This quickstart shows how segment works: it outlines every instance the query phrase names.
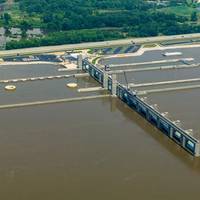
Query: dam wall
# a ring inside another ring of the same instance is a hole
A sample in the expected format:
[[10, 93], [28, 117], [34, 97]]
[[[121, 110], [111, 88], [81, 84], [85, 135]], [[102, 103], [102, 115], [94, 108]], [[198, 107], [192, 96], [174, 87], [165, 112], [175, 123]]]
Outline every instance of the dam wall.
[[83, 71], [87, 72], [93, 78], [103, 87], [107, 89], [113, 96], [117, 97], [126, 104], [134, 111], [136, 112], [158, 129], [165, 135], [195, 157], [200, 157], [200, 147], [199, 140], [190, 135], [188, 131], [181, 128], [174, 122], [169, 119], [163, 114], [161, 113], [152, 106], [145, 102], [142, 98], [137, 95], [136, 91], [130, 89], [126, 87], [116, 80], [116, 74], [111, 75], [106, 71], [97, 67], [91, 63], [87, 59], [83, 59], [81, 66]]

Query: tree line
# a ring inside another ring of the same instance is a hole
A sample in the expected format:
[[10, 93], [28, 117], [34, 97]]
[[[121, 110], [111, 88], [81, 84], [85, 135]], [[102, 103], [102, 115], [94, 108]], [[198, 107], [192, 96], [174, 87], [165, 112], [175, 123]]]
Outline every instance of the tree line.
[[[174, 14], [160, 12], [154, 4], [147, 3], [147, 1], [141, 0], [78, 0], [74, 1], [68, 0], [18, 0], [20, 10], [23, 12], [29, 13], [30, 17], [40, 16], [41, 22], [39, 27], [43, 29], [46, 35], [44, 38], [31, 40], [24, 39], [18, 42], [11, 41], [7, 45], [7, 49], [17, 48], [46, 45], [50, 45], [68, 43], [74, 43], [90, 41], [99, 41], [111, 39], [122, 38], [131, 36], [132, 37], [166, 35], [188, 33], [199, 32], [200, 29], [198, 24], [187, 23], [190, 21], [196, 21], [198, 17], [196, 13], [193, 13], [191, 17], [182, 16], [178, 16]], [[32, 20], [24, 20], [19, 26], [24, 30], [33, 27]], [[9, 16], [4, 16], [4, 20], [9, 24], [9, 20], [13, 18]], [[181, 0], [177, 1], [169, 1], [173, 4], [185, 2]], [[109, 31], [113, 28], [119, 29], [114, 31]]]

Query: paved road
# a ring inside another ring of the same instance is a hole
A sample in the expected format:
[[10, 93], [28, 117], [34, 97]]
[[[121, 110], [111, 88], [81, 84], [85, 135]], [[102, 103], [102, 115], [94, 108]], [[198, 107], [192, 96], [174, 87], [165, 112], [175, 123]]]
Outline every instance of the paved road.
[[200, 33], [198, 33], [194, 34], [177, 35], [169, 36], [161, 36], [155, 37], [137, 38], [133, 38], [117, 40], [100, 42], [92, 42], [88, 43], [72, 44], [66, 45], [52, 46], [38, 47], [22, 49], [12, 50], [4, 51], [0, 51], [0, 55], [1, 57], [6, 56], [13, 56], [19, 54], [21, 55], [26, 54], [31, 54], [44, 53], [60, 51], [72, 50], [77, 49], [96, 48], [104, 47], [106, 46], [129, 45], [133, 43], [138, 43], [136, 44], [145, 43], [160, 42], [167, 41], [171, 41], [183, 39], [189, 39], [200, 38]]

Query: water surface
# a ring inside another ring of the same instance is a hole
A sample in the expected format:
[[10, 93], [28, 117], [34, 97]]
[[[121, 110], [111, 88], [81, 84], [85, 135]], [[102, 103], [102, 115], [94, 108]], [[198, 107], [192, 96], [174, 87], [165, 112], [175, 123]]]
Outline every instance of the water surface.
[[163, 135], [121, 102], [110, 99], [101, 99], [89, 101], [79, 102], [23, 108], [8, 110], [1, 110], [0, 121], [1, 119], [0, 144], [0, 199], [32, 200], [39, 199], [47, 199], [51, 200], [60, 199], [71, 199], [75, 200], [86, 199], [91, 200], [95, 199], [99, 200], [104, 199], [108, 200], [135, 199], [187, 199], [191, 197], [196, 198], [200, 195], [199, 189], [200, 167], [199, 159], [195, 159], [179, 147], [169, 140]]

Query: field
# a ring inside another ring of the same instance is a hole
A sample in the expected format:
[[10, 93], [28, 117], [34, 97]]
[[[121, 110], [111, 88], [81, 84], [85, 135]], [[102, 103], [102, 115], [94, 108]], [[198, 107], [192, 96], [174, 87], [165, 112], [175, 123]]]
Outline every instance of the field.
[[159, 9], [161, 12], [170, 13], [177, 15], [183, 16], [190, 17], [192, 13], [198, 11], [198, 9], [193, 7], [185, 6], [187, 5], [184, 5], [180, 6], [176, 6], [168, 7], [160, 9]]

